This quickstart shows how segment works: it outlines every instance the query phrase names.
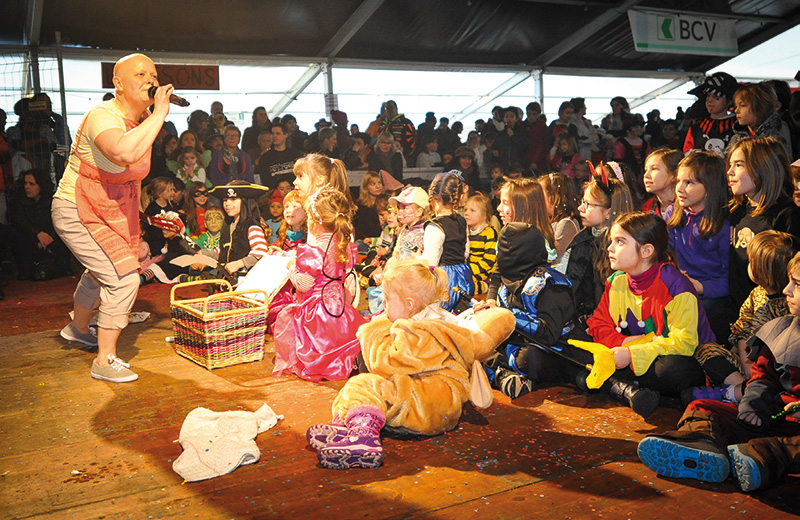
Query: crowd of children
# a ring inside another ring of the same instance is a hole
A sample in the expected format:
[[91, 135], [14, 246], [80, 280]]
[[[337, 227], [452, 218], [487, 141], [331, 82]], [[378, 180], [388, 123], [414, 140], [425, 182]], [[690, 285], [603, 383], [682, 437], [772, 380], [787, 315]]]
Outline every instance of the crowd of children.
[[[448, 431], [456, 425], [460, 411], [482, 379], [513, 399], [548, 383], [573, 384], [583, 392], [602, 391], [646, 417], [667, 397], [688, 406], [677, 432], [645, 438], [638, 449], [643, 462], [661, 474], [720, 481], [733, 471], [746, 491], [772, 483], [791, 467], [766, 444], [790, 442], [780, 436], [797, 435], [797, 412], [775, 418], [784, 406], [799, 401], [796, 323], [799, 264], [800, 208], [792, 202], [794, 167], [777, 139], [755, 137], [733, 142], [726, 160], [712, 151], [680, 152], [658, 149], [649, 154], [630, 130], [619, 161], [594, 166], [573, 159], [577, 154], [567, 129], [554, 138], [553, 159], [561, 153], [562, 168], [537, 178], [527, 178], [515, 171], [494, 171], [491, 193], [472, 192], [459, 169], [437, 174], [427, 189], [411, 185], [388, 192], [379, 173], [364, 173], [356, 200], [351, 195], [344, 162], [319, 154], [309, 154], [294, 163], [295, 182], [270, 190], [238, 180], [209, 190], [191, 150], [181, 155], [187, 189], [180, 209], [172, 204], [173, 184], [154, 178], [145, 215], [163, 218], [174, 212], [184, 225], [178, 231], [151, 223], [142, 227], [149, 254], [141, 278], [180, 279], [169, 260], [186, 252], [186, 242], [218, 261], [217, 271], [194, 264], [185, 275], [238, 278], [267, 254], [287, 257], [289, 279], [270, 301], [269, 322], [275, 345], [274, 375], [294, 374], [310, 381], [349, 379], [333, 403], [332, 423], [310, 427], [307, 436], [323, 467], [378, 467], [383, 462], [381, 431], [426, 436]], [[369, 312], [356, 310], [360, 289], [367, 289]], [[461, 318], [450, 312], [462, 310], [473, 305]]]

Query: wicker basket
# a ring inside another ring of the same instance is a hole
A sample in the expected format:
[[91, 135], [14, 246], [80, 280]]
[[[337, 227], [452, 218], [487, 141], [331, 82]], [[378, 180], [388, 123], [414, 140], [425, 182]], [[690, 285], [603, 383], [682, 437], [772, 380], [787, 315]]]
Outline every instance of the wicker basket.
[[209, 369], [218, 368], [262, 359], [267, 321], [267, 304], [244, 297], [250, 293], [261, 293], [264, 301], [267, 301], [265, 291], [256, 290], [232, 292], [223, 292], [203, 298], [178, 300], [175, 295], [177, 290], [200, 285], [218, 285], [225, 291], [230, 291], [231, 285], [225, 280], [205, 280], [179, 284], [172, 287], [170, 297], [170, 310], [174, 333], [174, 348], [177, 353]]

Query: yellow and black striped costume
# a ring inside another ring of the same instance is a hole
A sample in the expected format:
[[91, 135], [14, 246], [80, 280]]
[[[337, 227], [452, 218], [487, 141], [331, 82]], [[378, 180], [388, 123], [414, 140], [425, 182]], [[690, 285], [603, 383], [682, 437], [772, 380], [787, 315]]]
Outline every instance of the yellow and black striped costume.
[[488, 281], [495, 267], [497, 256], [497, 232], [493, 227], [488, 225], [475, 235], [470, 230], [470, 245], [469, 264], [473, 275], [473, 279], [475, 286], [475, 294], [480, 294], [485, 293], [488, 289]]

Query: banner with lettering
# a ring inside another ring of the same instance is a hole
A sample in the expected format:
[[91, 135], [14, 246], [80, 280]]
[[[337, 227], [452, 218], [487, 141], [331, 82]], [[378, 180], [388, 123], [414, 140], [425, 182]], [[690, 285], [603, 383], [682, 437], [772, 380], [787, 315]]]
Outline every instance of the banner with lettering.
[[[205, 65], [155, 64], [158, 75], [159, 85], [172, 84], [178, 90], [219, 90], [219, 67], [215, 65], [211, 66]], [[115, 88], [112, 81], [114, 63], [101, 62], [102, 88], [107, 89]]]
[[634, 9], [627, 11], [636, 50], [642, 52], [727, 56], [734, 56], [738, 54], [738, 42], [736, 37], [735, 20], [682, 14], [676, 11], [652, 11]]

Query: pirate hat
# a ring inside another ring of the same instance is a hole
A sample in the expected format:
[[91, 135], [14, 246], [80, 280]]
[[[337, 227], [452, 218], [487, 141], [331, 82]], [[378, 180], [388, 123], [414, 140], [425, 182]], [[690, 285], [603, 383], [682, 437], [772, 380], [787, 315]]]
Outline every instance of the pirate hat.
[[235, 198], [242, 198], [257, 199], [269, 191], [266, 187], [259, 185], [249, 183], [245, 181], [233, 181], [228, 184], [216, 186], [208, 191], [220, 199]]

